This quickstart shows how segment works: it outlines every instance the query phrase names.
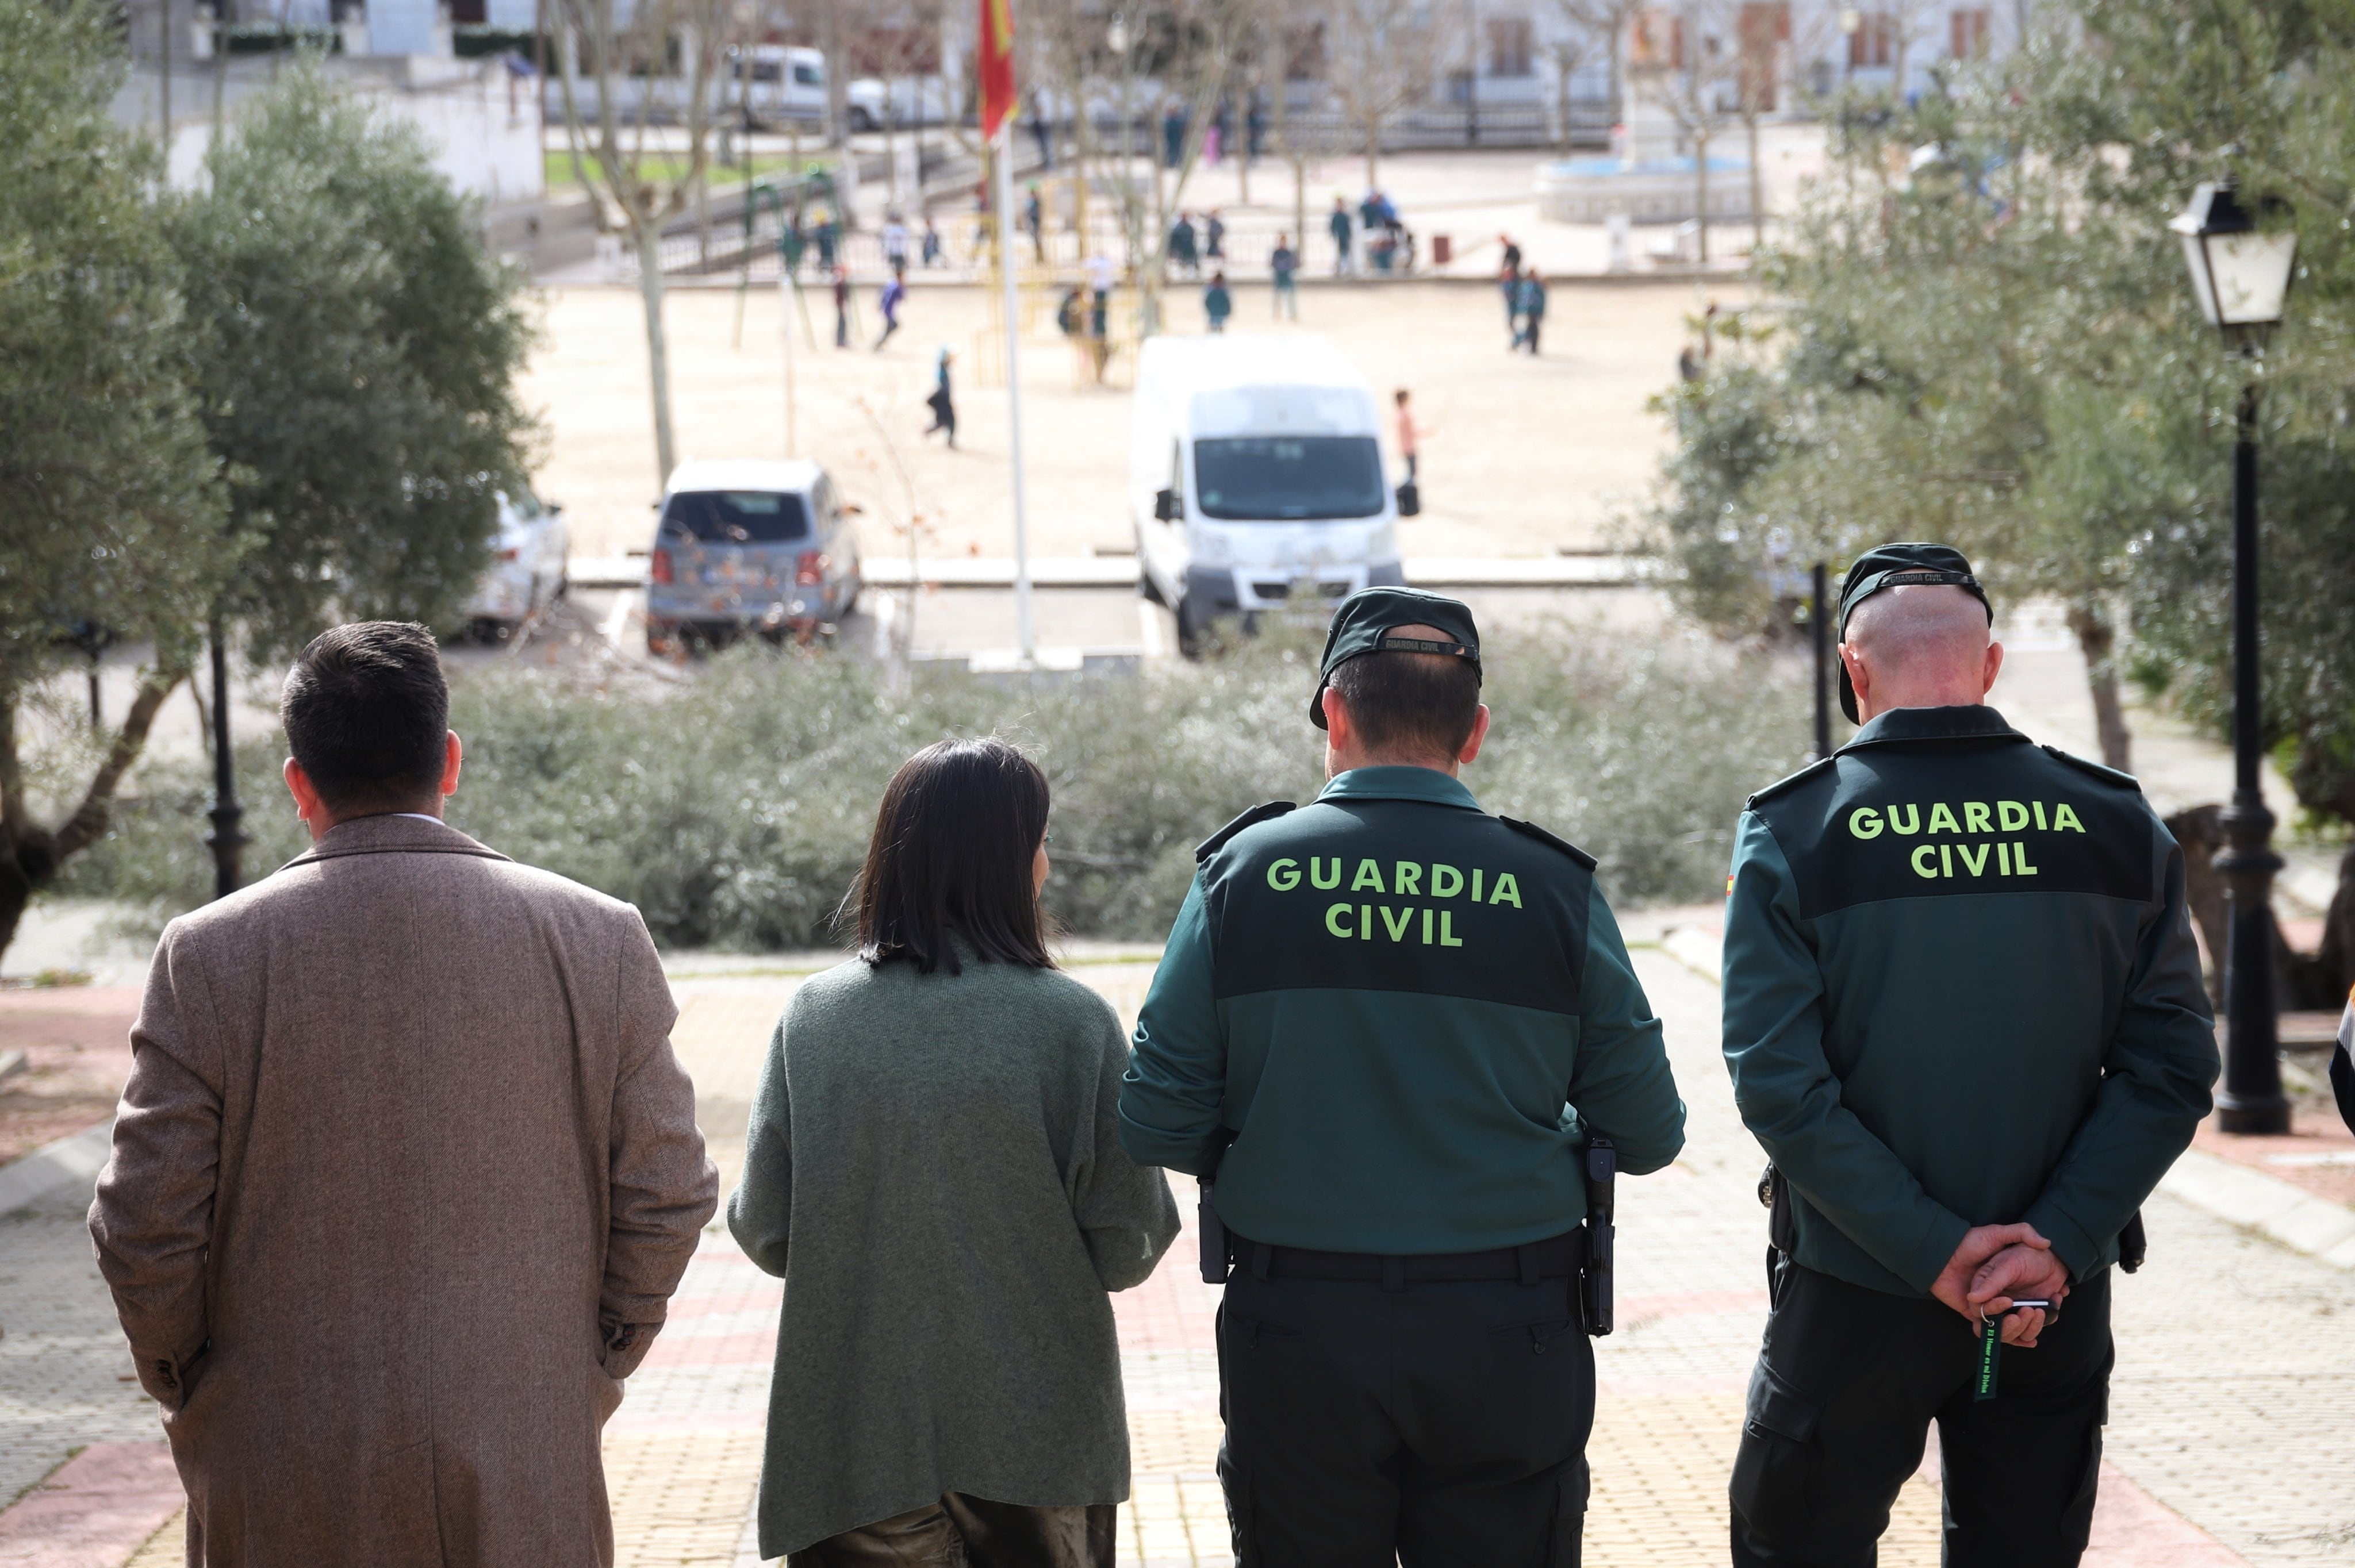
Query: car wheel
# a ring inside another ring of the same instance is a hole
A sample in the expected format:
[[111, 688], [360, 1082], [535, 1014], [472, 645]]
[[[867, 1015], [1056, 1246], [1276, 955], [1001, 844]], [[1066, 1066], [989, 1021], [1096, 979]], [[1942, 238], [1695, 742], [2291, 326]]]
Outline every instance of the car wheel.
[[848, 112], [850, 130], [856, 133], [871, 133], [879, 128], [875, 117], [862, 107], [853, 106]]
[[1153, 605], [1167, 608], [1167, 599], [1149, 572], [1140, 571], [1137, 588], [1140, 597]]
[[853, 579], [849, 587], [849, 591], [835, 619], [838, 620], [847, 619], [857, 610], [863, 590], [863, 579]]

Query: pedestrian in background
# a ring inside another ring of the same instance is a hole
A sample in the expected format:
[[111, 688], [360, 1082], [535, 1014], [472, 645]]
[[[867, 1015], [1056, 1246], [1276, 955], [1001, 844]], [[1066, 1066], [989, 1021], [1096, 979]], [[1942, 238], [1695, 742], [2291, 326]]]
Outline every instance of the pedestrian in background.
[[837, 315], [835, 344], [837, 348], [847, 348], [850, 344], [850, 319], [851, 292], [847, 269], [837, 265], [832, 271], [832, 294]]
[[817, 250], [818, 266], [821, 273], [831, 273], [837, 266], [840, 228], [830, 208], [820, 207], [814, 236]]
[[132, 1038], [133, 1060], [89, 1223], [142, 1387], [157, 1404], [186, 1494], [186, 1562], [201, 1565], [338, 1564], [340, 1568], [613, 1563], [600, 1433], [658, 1331], [718, 1194], [687, 1078], [668, 1041], [677, 1012], [658, 954], [634, 908], [488, 849], [441, 820], [463, 763], [435, 642], [422, 626], [366, 621], [322, 632], [297, 659], [282, 689], [285, 782], [314, 845], [269, 878], [170, 922], [161, 937]]
[[956, 449], [956, 417], [952, 387], [951, 366], [954, 352], [943, 344], [937, 350], [934, 388], [925, 401], [932, 415], [932, 423], [921, 433], [927, 438], [937, 432], [944, 433], [947, 449]]
[[1174, 221], [1167, 236], [1167, 249], [1169, 260], [1173, 267], [1182, 269], [1190, 276], [1199, 276], [1200, 266], [1197, 232], [1188, 212], [1181, 210]]
[[2112, 1369], [2111, 1263], [2138, 1264], [2138, 1209], [2208, 1113], [2219, 1054], [2187, 909], [2184, 855], [2128, 776], [2033, 745], [1984, 702], [2003, 662], [1986, 595], [1959, 551], [1911, 543], [1868, 550], [1849, 567], [1839, 599], [1840, 705], [1863, 727], [1831, 757], [1750, 798], [1737, 830], [1723, 939], [1723, 1047], [1742, 1118], [1772, 1158], [1768, 1325], [1730, 1487], [1734, 1564], [1869, 1563], [1933, 1421], [1939, 1426], [1947, 1563], [2073, 1565], [2088, 1543]]
[[785, 1278], [758, 1503], [759, 1552], [805, 1568], [956, 1563], [979, 1568], [1113, 1568], [1115, 1506], [1129, 1495], [1129, 1455], [1119, 1347], [1108, 1293], [1142, 1284], [1179, 1228], [1166, 1179], [1129, 1160], [1119, 1146], [1117, 1103], [1126, 1055], [1119, 1019], [1095, 991], [1055, 970], [1039, 895], [1048, 876], [1049, 784], [1038, 767], [1003, 740], [940, 741], [905, 762], [887, 786], [862, 871], [843, 915], [857, 935], [857, 957], [804, 983], [772, 1035], [750, 1120], [742, 1182], [729, 1202], [730, 1230], [757, 1266]]
[[888, 268], [895, 278], [903, 277], [908, 266], [909, 231], [900, 214], [895, 210], [887, 213], [886, 220], [879, 231], [879, 239]]
[[929, 269], [942, 262], [944, 247], [933, 217], [927, 212], [923, 218], [923, 230], [920, 243], [920, 258], [922, 265]]
[[1351, 249], [1352, 229], [1351, 219], [1344, 198], [1337, 194], [1326, 224], [1335, 247], [1334, 276], [1338, 277], [1347, 275], [1352, 270]]
[[1032, 243], [1035, 261], [1042, 265], [1045, 260], [1043, 246], [1043, 206], [1039, 190], [1036, 181], [1028, 184], [1022, 220], [1023, 227]]
[[1089, 336], [1096, 382], [1101, 386], [1107, 371], [1110, 354], [1109, 333], [1109, 301], [1118, 272], [1109, 258], [1098, 253], [1090, 256], [1085, 268], [1091, 296]]
[[1540, 353], [1540, 335], [1548, 306], [1548, 289], [1540, 272], [1533, 267], [1526, 270], [1516, 291], [1520, 322], [1517, 342], [1533, 357]]
[[1298, 320], [1296, 277], [1299, 267], [1299, 255], [1292, 249], [1289, 234], [1280, 234], [1270, 259], [1273, 313], [1279, 318]]
[[1232, 304], [1223, 272], [1214, 272], [1204, 294], [1204, 306], [1208, 322], [1208, 331], [1212, 334], [1223, 334], [1227, 321], [1232, 311]]
[[1394, 391], [1395, 431], [1397, 445], [1404, 465], [1404, 483], [1415, 485], [1419, 479], [1419, 436], [1423, 433], [1414, 419], [1410, 404], [1411, 395], [1409, 388], [1400, 387]]
[[1539, 829], [1485, 813], [1459, 778], [1488, 734], [1476, 626], [1463, 603], [1405, 588], [1370, 588], [1346, 599], [1332, 620], [1309, 715], [1327, 734], [1325, 790], [1305, 809], [1280, 802], [1247, 812], [1207, 841], [1140, 1015], [1120, 1109], [1122, 1141], [1136, 1159], [1203, 1177], [1207, 1277], [1227, 1284], [1217, 1320], [1224, 1440], [1218, 1461], [1239, 1562], [1267, 1565], [1577, 1564], [1588, 1486], [1584, 1450], [1594, 1410], [1593, 1355], [1580, 1321], [1590, 1196], [1587, 1159], [1607, 1137], [1629, 1172], [1659, 1170], [1680, 1150], [1684, 1116], [1655, 1018], [1585, 854]]
[[884, 322], [883, 331], [873, 347], [879, 353], [889, 340], [900, 328], [898, 313], [907, 294], [906, 287], [900, 272], [896, 270], [886, 281], [880, 291], [879, 307]]
[[1225, 260], [1224, 240], [1227, 230], [1219, 209], [1213, 208], [1207, 213], [1204, 226], [1205, 240], [1205, 255], [1209, 260], [1220, 261]]

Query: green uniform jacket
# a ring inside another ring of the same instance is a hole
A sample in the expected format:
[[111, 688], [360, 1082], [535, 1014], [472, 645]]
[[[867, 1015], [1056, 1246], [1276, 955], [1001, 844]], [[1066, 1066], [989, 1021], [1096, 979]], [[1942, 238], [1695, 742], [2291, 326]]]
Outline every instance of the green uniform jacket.
[[1428, 768], [1359, 768], [1332, 779], [1316, 802], [1213, 839], [1178, 918], [1139, 1021], [1119, 1107], [1122, 1144], [1138, 1162], [1216, 1177], [1219, 1213], [1239, 1235], [1277, 1245], [1391, 1255], [1471, 1252], [1529, 1243], [1572, 1230], [1587, 1210], [1580, 1153], [1592, 1128], [1616, 1139], [1622, 1170], [1637, 1174], [1664, 1167], [1681, 1149], [1683, 1118], [1659, 1032], [1586, 856], [1546, 834], [1485, 814], [1461, 782]]
[[1924, 1296], [1970, 1226], [2027, 1220], [2080, 1278], [2115, 1260], [2117, 1234], [2192, 1138], [2219, 1068], [2212, 1022], [2187, 916], [2182, 854], [2129, 777], [2031, 744], [1987, 706], [1895, 709], [1873, 718], [1834, 757], [1752, 798], [1741, 821], [1730, 885], [1723, 960], [1723, 1046], [1742, 1116], [1792, 1186], [1798, 1264], [1895, 1295]]

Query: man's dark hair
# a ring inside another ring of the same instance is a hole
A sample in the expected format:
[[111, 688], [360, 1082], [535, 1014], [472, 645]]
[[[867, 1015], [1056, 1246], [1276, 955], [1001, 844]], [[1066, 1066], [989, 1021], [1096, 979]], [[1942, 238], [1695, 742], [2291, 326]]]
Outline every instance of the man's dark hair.
[[291, 750], [328, 809], [339, 817], [400, 810], [438, 799], [446, 752], [448, 691], [434, 639], [425, 626], [370, 620], [336, 627], [311, 641], [290, 670], [282, 692], [279, 712]]
[[858, 956], [872, 966], [898, 959], [913, 962], [920, 973], [962, 972], [951, 936], [962, 938], [979, 959], [1051, 969], [1045, 943], [1050, 931], [1039, 906], [1033, 881], [1034, 857], [1047, 832], [1050, 788], [1042, 771], [1016, 747], [995, 737], [936, 742], [907, 760], [887, 785], [860, 876], [843, 914], [855, 916]]
[[1455, 758], [1472, 735], [1480, 702], [1480, 670], [1471, 660], [1455, 655], [1375, 651], [1352, 658], [1334, 668], [1328, 685], [1341, 695], [1363, 747], [1368, 750], [1447, 759]]

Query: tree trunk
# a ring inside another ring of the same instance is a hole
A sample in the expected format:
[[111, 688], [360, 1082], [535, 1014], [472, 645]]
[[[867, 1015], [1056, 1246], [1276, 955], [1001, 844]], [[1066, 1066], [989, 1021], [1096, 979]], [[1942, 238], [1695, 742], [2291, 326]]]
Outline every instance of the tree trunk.
[[635, 225], [639, 259], [640, 282], [649, 357], [649, 384], [652, 400], [658, 467], [657, 488], [666, 484], [676, 464], [664, 309], [664, 284], [660, 249], [660, 222], [650, 216]]
[[24, 795], [16, 734], [15, 703], [0, 700], [0, 954], [5, 954], [32, 895], [52, 879], [59, 866], [100, 838], [106, 831], [117, 787], [141, 753], [161, 705], [184, 675], [178, 672], [159, 669], [145, 674], [123, 720], [75, 811], [53, 832], [32, 821]]
[[2115, 656], [2115, 629], [2095, 606], [2082, 601], [2069, 608], [2067, 622], [2077, 639], [2085, 662], [2104, 764], [2119, 771], [2131, 772], [2131, 734], [2124, 715]]
[[2222, 1002], [2222, 974], [2229, 925], [2225, 879], [2211, 867], [2214, 856], [2223, 846], [2220, 805], [2211, 804], [2184, 810], [2166, 819], [2165, 825], [2179, 844], [2185, 858], [2187, 904], [2207, 955], [2207, 985], [2212, 1001]]
[[2355, 844], [2350, 844], [2341, 857], [2336, 891], [2326, 914], [2322, 938], [2315, 960], [2317, 988], [2332, 1002], [2349, 996], [2355, 984]]
[[1747, 146], [1750, 210], [1753, 231], [1752, 251], [1753, 256], [1763, 244], [1765, 212], [1763, 193], [1760, 145], [1760, 116], [1754, 109], [1745, 118]]
[[1307, 249], [1305, 228], [1305, 204], [1306, 158], [1295, 153], [1291, 157], [1295, 177], [1293, 238], [1296, 254], [1305, 258]]
[[1610, 72], [1609, 101], [1612, 128], [1615, 129], [1625, 122], [1625, 114], [1622, 80], [1625, 20], [1614, 16], [1609, 31], [1608, 54]]
[[1379, 169], [1380, 145], [1382, 120], [1380, 114], [1370, 116], [1367, 123], [1365, 151], [1367, 188], [1370, 191], [1379, 188]]
[[1696, 175], [1698, 240], [1698, 260], [1704, 265], [1710, 260], [1709, 245], [1710, 224], [1709, 203], [1709, 142], [1705, 132], [1697, 132], [1691, 138]]

